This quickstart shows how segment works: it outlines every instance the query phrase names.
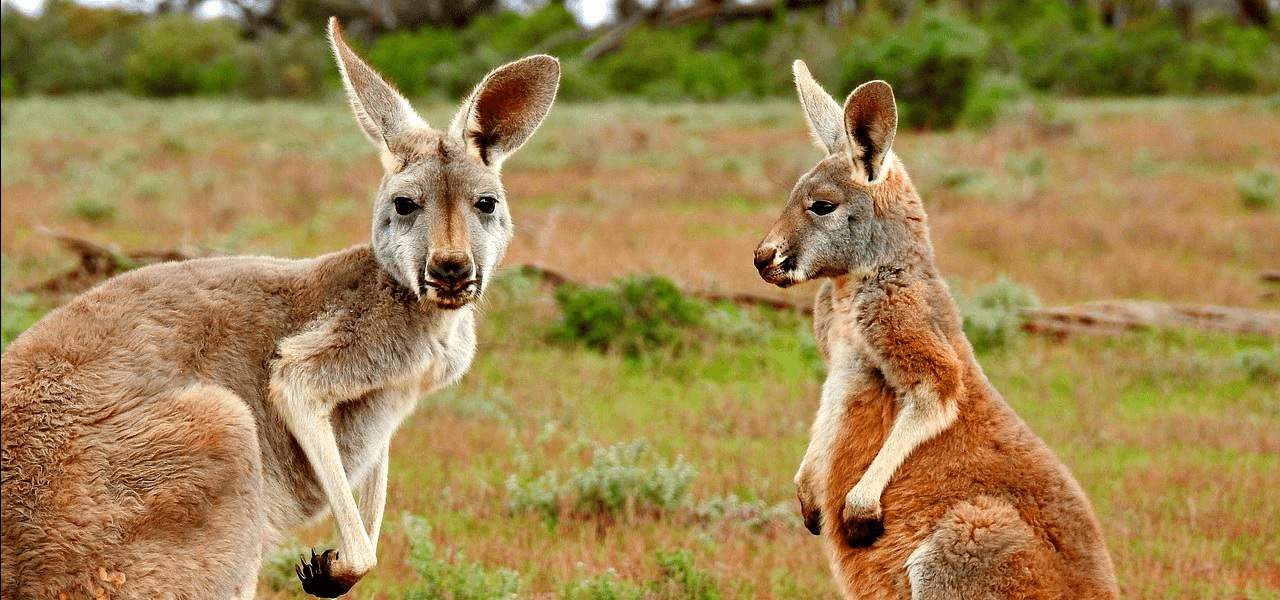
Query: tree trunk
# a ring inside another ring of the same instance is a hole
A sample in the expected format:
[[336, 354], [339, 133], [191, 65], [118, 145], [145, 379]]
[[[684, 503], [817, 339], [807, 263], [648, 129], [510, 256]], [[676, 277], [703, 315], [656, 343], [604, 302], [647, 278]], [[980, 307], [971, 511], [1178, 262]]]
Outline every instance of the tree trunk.
[[1271, 14], [1268, 0], [1238, 0], [1238, 4], [1241, 18], [1248, 24], [1265, 28], [1270, 26], [1271, 20]]

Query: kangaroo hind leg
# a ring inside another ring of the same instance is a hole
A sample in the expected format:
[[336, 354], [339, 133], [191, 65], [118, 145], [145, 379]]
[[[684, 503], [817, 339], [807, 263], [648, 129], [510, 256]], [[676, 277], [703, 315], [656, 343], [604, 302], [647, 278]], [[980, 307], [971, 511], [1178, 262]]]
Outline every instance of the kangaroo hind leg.
[[104, 571], [110, 579], [109, 598], [253, 598], [262, 547], [263, 519], [261, 502], [262, 468], [255, 422], [245, 402], [224, 387], [197, 384], [175, 393], [171, 400], [158, 400], [147, 407], [145, 416], [128, 425], [129, 430], [119, 432], [120, 475], [139, 498], [143, 511], [128, 525], [120, 551], [104, 556]]
[[1047, 565], [1049, 548], [1040, 540], [1012, 506], [1004, 501], [985, 496], [956, 504], [938, 523], [935, 529], [909, 557], [905, 565], [913, 600], [964, 600], [1056, 597], [1051, 592], [1054, 569]]

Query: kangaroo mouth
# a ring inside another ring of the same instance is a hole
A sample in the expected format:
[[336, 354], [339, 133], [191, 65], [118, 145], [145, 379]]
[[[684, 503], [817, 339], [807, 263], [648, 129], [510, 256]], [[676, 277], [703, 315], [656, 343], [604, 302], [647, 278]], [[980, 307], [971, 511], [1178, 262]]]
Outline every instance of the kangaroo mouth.
[[422, 300], [430, 302], [443, 309], [450, 310], [459, 309], [474, 301], [480, 297], [482, 287], [480, 279], [474, 279], [454, 284], [447, 284], [435, 281], [424, 281], [421, 287], [420, 293]]
[[760, 277], [766, 282], [781, 288], [787, 288], [803, 281], [804, 279], [797, 269], [797, 260], [793, 257], [786, 257], [784, 260], [763, 266], [758, 270]]

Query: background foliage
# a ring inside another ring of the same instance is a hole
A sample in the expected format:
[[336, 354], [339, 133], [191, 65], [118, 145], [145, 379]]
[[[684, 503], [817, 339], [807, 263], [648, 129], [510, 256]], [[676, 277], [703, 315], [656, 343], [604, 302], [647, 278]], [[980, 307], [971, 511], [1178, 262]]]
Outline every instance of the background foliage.
[[[834, 22], [821, 9], [778, 10], [756, 19], [704, 19], [670, 25], [656, 19], [633, 26], [584, 30], [562, 2], [519, 11], [494, 8], [464, 22], [379, 30], [356, 23], [352, 35], [374, 64], [409, 95], [455, 100], [495, 64], [536, 50], [561, 56], [565, 69], [564, 100], [591, 100], [613, 96], [638, 97], [654, 101], [747, 99], [791, 94], [790, 61], [803, 57], [830, 90], [847, 90], [868, 79], [884, 78], [896, 85], [906, 125], [921, 127], [988, 124], [1006, 103], [1030, 90], [1073, 95], [1128, 95], [1274, 92], [1280, 89], [1280, 47], [1276, 26], [1244, 25], [1231, 13], [1206, 10], [1189, 17], [1134, 2], [1122, 24], [1095, 3], [1036, 0], [953, 3], [928, 1], [915, 8], [893, 10], [892, 3], [868, 2]], [[221, 95], [308, 97], [335, 89], [336, 79], [323, 38], [323, 11], [304, 11], [270, 29], [253, 28], [255, 21], [226, 18], [202, 19], [181, 12], [150, 17], [113, 7], [91, 7], [55, 0], [36, 18], [6, 7], [3, 16], [3, 88], [6, 94], [63, 94], [120, 88], [144, 96]], [[617, 43], [601, 45], [601, 38], [612, 35]]]

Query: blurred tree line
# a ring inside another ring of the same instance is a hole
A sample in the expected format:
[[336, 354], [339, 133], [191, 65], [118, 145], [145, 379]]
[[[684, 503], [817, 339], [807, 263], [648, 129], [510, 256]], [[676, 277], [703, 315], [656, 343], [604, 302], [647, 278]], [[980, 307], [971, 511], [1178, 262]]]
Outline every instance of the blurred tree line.
[[625, 95], [657, 101], [753, 98], [792, 93], [790, 61], [802, 57], [831, 91], [844, 91], [867, 79], [882, 78], [894, 83], [908, 125], [934, 127], [986, 123], [1010, 100], [1033, 90], [1073, 95], [1125, 95], [1274, 92], [1280, 90], [1280, 29], [1268, 0], [778, 0], [608, 0], [608, 20], [590, 29], [580, 24], [563, 0], [223, 0], [227, 17], [197, 18], [203, 0], [161, 0], [145, 5], [87, 6], [64, 0], [49, 0], [41, 14], [30, 17], [5, 4], [1, 20], [3, 94], [61, 94], [121, 89], [143, 96], [212, 95], [308, 97], [336, 88], [336, 77], [322, 32], [326, 17], [337, 14], [368, 59], [410, 95], [457, 99], [494, 64], [530, 53], [547, 51], [563, 59], [563, 99], [586, 101]]

